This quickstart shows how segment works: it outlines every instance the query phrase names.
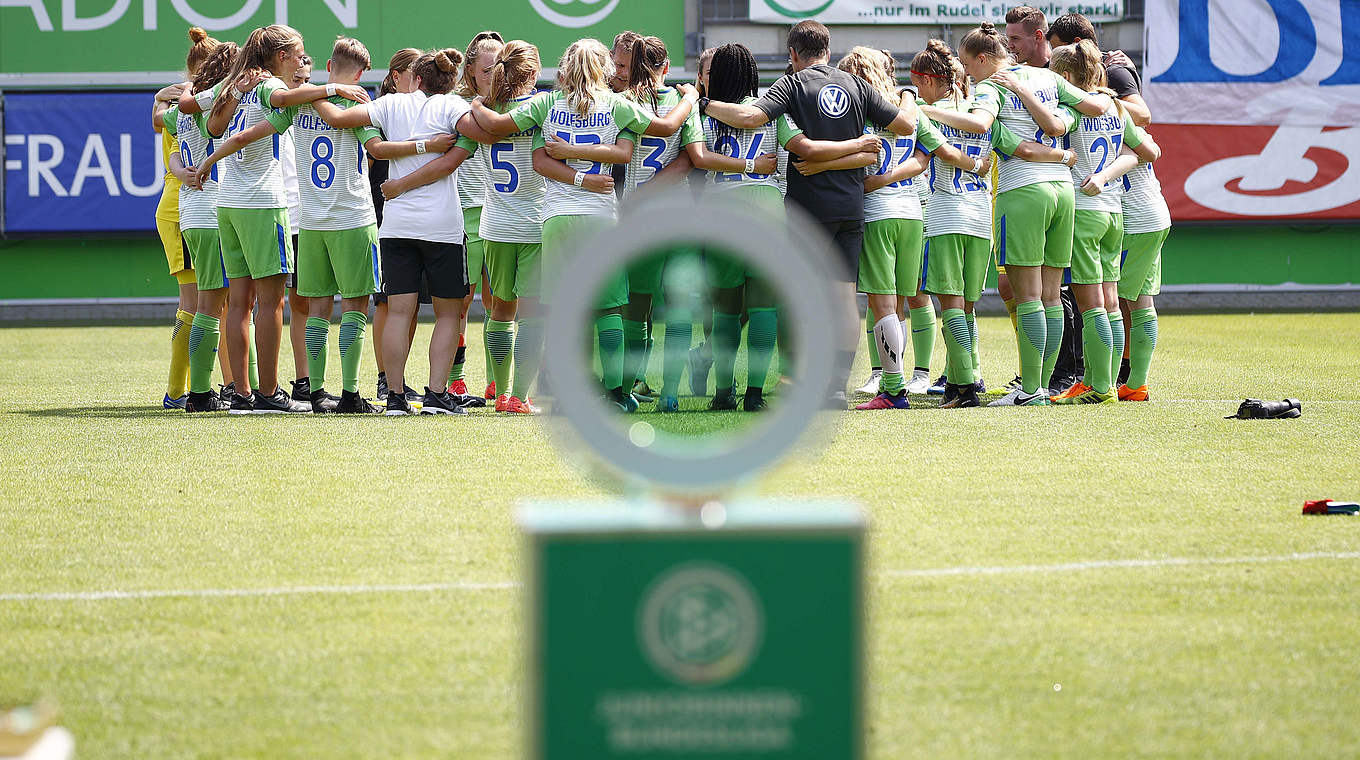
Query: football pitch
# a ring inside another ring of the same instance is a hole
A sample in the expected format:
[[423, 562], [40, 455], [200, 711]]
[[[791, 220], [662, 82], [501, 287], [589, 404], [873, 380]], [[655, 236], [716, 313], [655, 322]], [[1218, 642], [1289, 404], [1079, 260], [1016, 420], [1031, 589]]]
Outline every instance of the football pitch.
[[[1351, 712], [1360, 675], [1355, 639], [1360, 621], [1360, 517], [1302, 517], [1304, 499], [1360, 500], [1360, 321], [1354, 314], [1162, 315], [1149, 403], [1078, 407], [936, 410], [932, 399], [907, 412], [839, 413], [829, 440], [801, 452], [751, 487], [755, 496], [854, 500], [870, 516], [867, 744], [871, 758], [1336, 757], [1355, 753], [1360, 729]], [[521, 757], [520, 548], [512, 512], [521, 500], [608, 496], [602, 485], [564, 464], [541, 421], [480, 411], [469, 418], [192, 417], [161, 409], [170, 329], [157, 326], [0, 329], [0, 705], [50, 694], [59, 701], [81, 758]], [[998, 387], [1014, 373], [1014, 336], [1005, 318], [980, 319], [984, 378]], [[1303, 399], [1302, 418], [1276, 421], [1225, 420], [1243, 396]], [[468, 330], [468, 387], [482, 388], [481, 325]], [[423, 380], [429, 325], [421, 325], [408, 375]], [[370, 347], [361, 392], [373, 394]], [[852, 382], [868, 374], [862, 347]]]

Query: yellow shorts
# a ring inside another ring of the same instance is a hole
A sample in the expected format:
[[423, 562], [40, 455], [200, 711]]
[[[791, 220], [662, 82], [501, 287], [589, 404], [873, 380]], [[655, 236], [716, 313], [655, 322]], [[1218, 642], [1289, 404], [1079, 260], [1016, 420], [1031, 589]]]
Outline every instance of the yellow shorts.
[[196, 282], [196, 277], [192, 267], [192, 261], [189, 253], [183, 245], [178, 222], [157, 218], [156, 222], [157, 228], [167, 259], [169, 274], [175, 277], [179, 284], [188, 284]]

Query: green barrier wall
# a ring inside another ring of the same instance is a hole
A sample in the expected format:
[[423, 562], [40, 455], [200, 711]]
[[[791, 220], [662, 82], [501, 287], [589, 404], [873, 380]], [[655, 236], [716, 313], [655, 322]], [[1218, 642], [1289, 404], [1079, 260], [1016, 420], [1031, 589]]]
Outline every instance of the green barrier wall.
[[[1245, 284], [1360, 285], [1360, 225], [1316, 227], [1237, 226], [1225, 227], [1184, 227], [1173, 230], [1164, 250], [1164, 285], [1217, 284]], [[27, 299], [175, 296], [177, 289], [166, 268], [166, 259], [156, 238], [0, 241], [0, 300]]]

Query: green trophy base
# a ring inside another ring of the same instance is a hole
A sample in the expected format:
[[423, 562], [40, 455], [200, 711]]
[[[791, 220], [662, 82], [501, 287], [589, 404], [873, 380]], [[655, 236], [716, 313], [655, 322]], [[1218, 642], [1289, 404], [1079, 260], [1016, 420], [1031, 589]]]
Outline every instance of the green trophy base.
[[856, 507], [834, 503], [737, 502], [696, 511], [651, 502], [535, 504], [520, 510], [519, 521], [528, 543], [528, 748], [532, 759], [688, 758], [857, 759], [863, 757], [863, 519]]

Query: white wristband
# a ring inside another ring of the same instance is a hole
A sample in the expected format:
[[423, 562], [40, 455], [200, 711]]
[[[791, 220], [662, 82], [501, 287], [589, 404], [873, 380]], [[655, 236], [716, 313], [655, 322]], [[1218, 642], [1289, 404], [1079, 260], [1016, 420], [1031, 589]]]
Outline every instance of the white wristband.
[[415, 142], [416, 150], [416, 154], [424, 154], [427, 152], [426, 145], [426, 140], [418, 140]]
[[745, 174], [755, 174], [756, 163], [754, 159], [748, 157], [745, 161]]
[[247, 94], [237, 89], [233, 86], [231, 89], [233, 96], [239, 101], [245, 100], [244, 99]]
[[333, 83], [327, 83], [325, 86], [325, 92], [328, 97], [334, 97], [336, 94], [336, 85]]
[[582, 187], [585, 179], [586, 173], [582, 171], [578, 171], [575, 175], [573, 182], [576, 187]]
[[975, 174], [979, 174], [983, 166], [983, 159], [975, 157], [972, 172]]
[[1064, 150], [1061, 163], [1067, 164], [1069, 160], [1073, 158], [1074, 156], [1073, 152], [1069, 150]]
[[201, 110], [205, 111], [210, 110], [213, 104], [213, 94], [211, 90], [205, 90], [195, 95], [194, 99]]

